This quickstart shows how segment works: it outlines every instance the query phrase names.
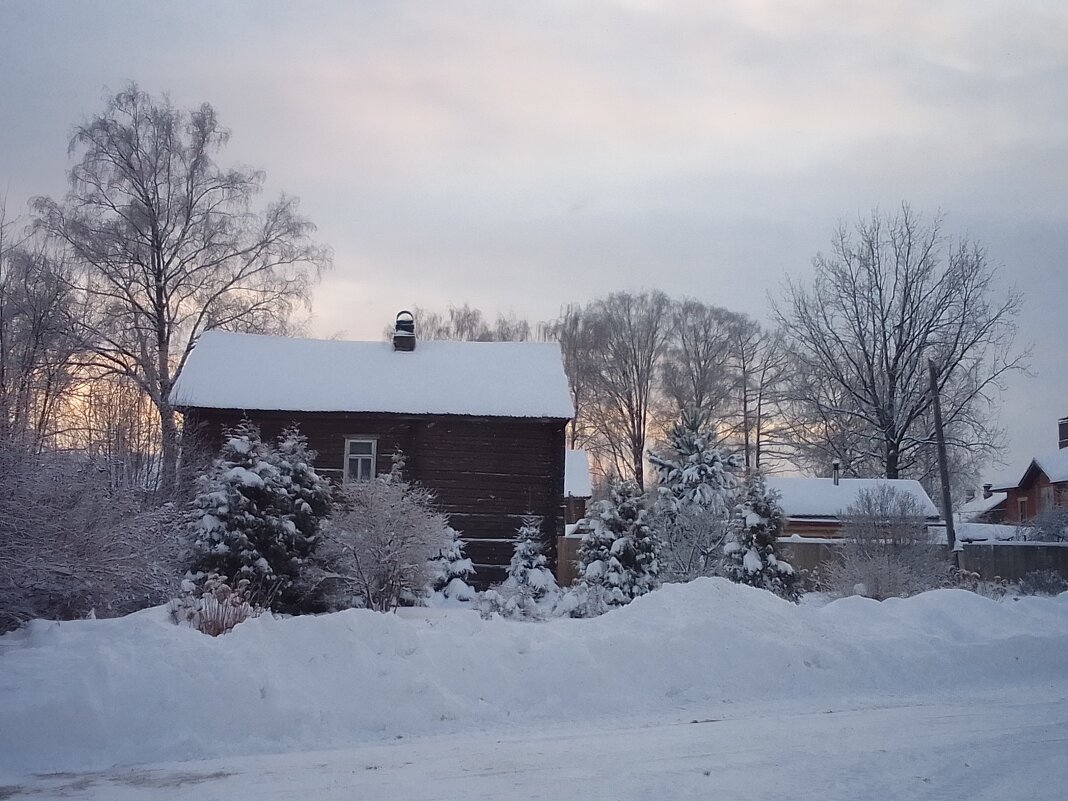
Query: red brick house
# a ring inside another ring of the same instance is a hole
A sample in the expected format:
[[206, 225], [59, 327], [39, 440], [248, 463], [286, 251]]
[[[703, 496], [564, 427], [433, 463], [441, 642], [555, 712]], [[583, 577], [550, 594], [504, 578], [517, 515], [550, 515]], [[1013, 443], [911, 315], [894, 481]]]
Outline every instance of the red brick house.
[[1058, 451], [1034, 457], [1019, 480], [1013, 484], [994, 487], [994, 491], [1006, 493], [1004, 522], [1019, 525], [1029, 522], [1042, 512], [1055, 506], [1068, 506], [1068, 449], [1064, 437], [1067, 421], [1061, 420], [1060, 425], [1062, 448]]

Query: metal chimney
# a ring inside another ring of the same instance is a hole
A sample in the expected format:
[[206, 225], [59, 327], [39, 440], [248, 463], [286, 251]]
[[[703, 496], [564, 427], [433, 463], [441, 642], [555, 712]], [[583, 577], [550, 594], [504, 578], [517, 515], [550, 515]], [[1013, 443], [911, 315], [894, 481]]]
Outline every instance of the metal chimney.
[[402, 310], [397, 314], [393, 337], [393, 345], [395, 351], [403, 351], [407, 352], [414, 351], [416, 343], [414, 315], [410, 311]]
[[839, 486], [840, 476], [840, 460], [834, 459], [832, 462], [832, 472], [833, 482], [835, 486]]

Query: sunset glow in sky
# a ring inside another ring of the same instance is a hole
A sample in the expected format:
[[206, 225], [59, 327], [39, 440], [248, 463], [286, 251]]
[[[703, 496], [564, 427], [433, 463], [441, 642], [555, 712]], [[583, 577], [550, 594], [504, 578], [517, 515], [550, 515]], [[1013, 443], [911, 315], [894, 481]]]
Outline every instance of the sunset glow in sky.
[[980, 239], [1005, 280], [1025, 293], [1019, 341], [1033, 344], [1032, 376], [1011, 378], [1002, 411], [1011, 475], [1036, 451], [1056, 449], [1056, 419], [1068, 415], [1068, 9], [1063, 2], [659, 2], [167, 2], [40, 3], [0, 0], [0, 108], [0, 191], [15, 212], [33, 195], [64, 193], [70, 126], [103, 108], [103, 95], [132, 79], [154, 95], [167, 91], [179, 106], [211, 102], [234, 137], [220, 160], [265, 168], [269, 193], [293, 193], [335, 253], [335, 267], [316, 292], [312, 334], [376, 339], [398, 308], [462, 303], [542, 320], [555, 316], [561, 306], [621, 289], [659, 288], [765, 318], [786, 274], [804, 279], [838, 223], [907, 201], [929, 215], [944, 211], [946, 233]]

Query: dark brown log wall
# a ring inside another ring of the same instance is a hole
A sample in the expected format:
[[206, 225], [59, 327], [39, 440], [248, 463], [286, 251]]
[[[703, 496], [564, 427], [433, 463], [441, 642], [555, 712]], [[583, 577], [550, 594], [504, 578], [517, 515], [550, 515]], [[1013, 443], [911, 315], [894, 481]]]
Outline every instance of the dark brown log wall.
[[475, 564], [477, 585], [484, 586], [502, 580], [513, 549], [513, 540], [522, 515], [528, 512], [541, 516], [545, 550], [555, 566], [556, 537], [563, 534], [564, 419], [482, 418], [459, 416], [427, 416], [357, 413], [322, 413], [204, 409], [184, 409], [186, 430], [213, 450], [221, 445], [222, 429], [247, 417], [260, 426], [263, 439], [275, 438], [286, 425], [297, 424], [318, 456], [315, 463], [318, 471], [338, 481], [342, 480], [345, 439], [363, 437], [377, 439], [376, 471], [380, 474], [390, 471], [392, 454], [399, 450], [406, 456], [405, 478], [433, 489], [438, 503], [465, 541], [465, 551]]

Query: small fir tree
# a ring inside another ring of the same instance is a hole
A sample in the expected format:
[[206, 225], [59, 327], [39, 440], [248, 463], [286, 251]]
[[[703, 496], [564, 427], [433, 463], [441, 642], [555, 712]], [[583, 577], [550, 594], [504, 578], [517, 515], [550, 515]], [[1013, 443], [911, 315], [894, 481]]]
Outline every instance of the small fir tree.
[[495, 613], [508, 618], [543, 619], [550, 614], [553, 602], [559, 599], [560, 591], [543, 551], [541, 529], [542, 518], [532, 514], [523, 515], [514, 543], [514, 551], [507, 570], [507, 578], [500, 585], [482, 594], [479, 600], [478, 608], [485, 618], [492, 617]]
[[472, 561], [463, 554], [463, 542], [458, 533], [450, 527], [448, 542], [441, 548], [431, 562], [432, 589], [454, 600], [467, 601], [474, 599], [477, 593], [466, 581], [475, 571]]
[[584, 533], [579, 552], [580, 582], [594, 605], [615, 606], [622, 605], [659, 587], [659, 560], [660, 542], [648, 524], [645, 495], [634, 481], [624, 481], [613, 486], [609, 498], [593, 504], [590, 528]]
[[742, 501], [736, 508], [731, 533], [724, 547], [727, 576], [733, 581], [772, 591], [784, 598], [796, 602], [800, 595], [800, 576], [789, 563], [777, 556], [777, 540], [783, 529], [783, 515], [776, 492], [768, 489], [764, 477], [755, 471], [746, 479]]
[[556, 586], [553, 574], [549, 568], [547, 558], [544, 554], [541, 535], [541, 526], [542, 520], [539, 516], [528, 514], [522, 517], [515, 541], [513, 554], [507, 571], [508, 581], [516, 587], [518, 591], [526, 593], [535, 600], [542, 598], [550, 589]]
[[686, 580], [717, 572], [723, 543], [728, 531], [736, 484], [735, 474], [740, 468], [740, 459], [719, 446], [707, 414], [691, 409], [684, 412], [669, 434], [665, 450], [660, 453], [649, 452], [649, 458], [658, 476], [657, 500], [654, 508], [653, 523], [663, 543], [663, 559], [666, 574], [675, 580]]

